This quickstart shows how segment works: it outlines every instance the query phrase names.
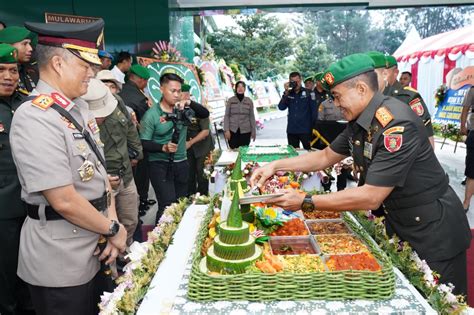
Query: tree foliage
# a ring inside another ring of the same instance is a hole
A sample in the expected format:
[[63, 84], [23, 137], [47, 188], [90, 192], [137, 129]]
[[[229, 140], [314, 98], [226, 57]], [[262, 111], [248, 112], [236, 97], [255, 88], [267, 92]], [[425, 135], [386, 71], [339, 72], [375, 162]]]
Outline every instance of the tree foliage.
[[405, 9], [406, 13], [406, 29], [410, 25], [414, 25], [422, 38], [424, 38], [452, 30], [468, 25], [470, 22], [470, 16], [474, 11], [474, 6], [459, 6], [457, 7], [429, 7]]
[[264, 79], [269, 76], [273, 76], [284, 71], [287, 57], [293, 54], [293, 43], [288, 34], [287, 28], [274, 17], [258, 14], [250, 16], [239, 17], [233, 17], [237, 24], [237, 28], [228, 28], [209, 35], [209, 41], [215, 51], [216, 56], [224, 59], [228, 63], [234, 63], [242, 65], [253, 79]]
[[332, 11], [322, 11], [309, 14], [309, 19], [313, 21], [317, 27], [317, 32], [319, 37], [327, 46], [329, 52], [335, 55], [338, 59], [353, 53], [362, 52], [367, 51], [369, 39], [368, 34], [368, 30], [370, 26], [370, 17], [368, 11], [355, 11], [357, 10], [345, 11], [334, 10]]
[[309, 24], [305, 29], [303, 35], [297, 40], [296, 47], [296, 54], [294, 62], [294, 67], [305, 77], [314, 75], [316, 72], [323, 71], [334, 61], [334, 56], [328, 52], [326, 44], [322, 42], [317, 35], [317, 28], [313, 25]]

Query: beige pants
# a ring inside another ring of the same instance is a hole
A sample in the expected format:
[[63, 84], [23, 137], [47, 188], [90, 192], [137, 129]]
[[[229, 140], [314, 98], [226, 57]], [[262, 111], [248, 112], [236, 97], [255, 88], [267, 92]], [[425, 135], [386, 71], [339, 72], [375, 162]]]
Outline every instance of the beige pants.
[[124, 226], [127, 231], [127, 246], [130, 246], [133, 242], [133, 236], [138, 223], [138, 205], [139, 199], [136, 186], [133, 178], [126, 188], [122, 179], [119, 186], [114, 192], [115, 202], [117, 215], [119, 220]]

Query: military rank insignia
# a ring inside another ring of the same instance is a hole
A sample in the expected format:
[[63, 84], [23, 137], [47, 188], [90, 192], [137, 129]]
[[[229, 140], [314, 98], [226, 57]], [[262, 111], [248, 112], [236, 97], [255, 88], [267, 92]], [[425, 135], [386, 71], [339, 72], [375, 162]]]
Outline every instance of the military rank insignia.
[[95, 134], [99, 133], [99, 128], [95, 119], [92, 119], [88, 121], [88, 126], [94, 135]]
[[44, 111], [45, 110], [49, 108], [50, 106], [54, 104], [54, 101], [52, 97], [48, 95], [42, 94], [41, 94], [36, 97], [36, 98], [32, 100], [31, 104], [36, 107]]
[[402, 133], [403, 133], [405, 127], [401, 126], [395, 126], [388, 129], [383, 132], [384, 140], [384, 145], [387, 150], [392, 153], [398, 151], [401, 147], [403, 143], [403, 137]]
[[66, 109], [70, 103], [69, 101], [60, 94], [55, 92], [56, 93], [52, 93], [51, 96], [55, 102], [63, 108]]
[[335, 79], [332, 73], [331, 72], [327, 72], [324, 76], [324, 79], [329, 86], [332, 86], [334, 83]]
[[416, 98], [409, 102], [409, 105], [414, 112], [419, 116], [422, 116], [424, 113], [424, 109], [422, 104], [420, 98]]
[[378, 109], [377, 109], [375, 117], [382, 126], [383, 127], [387, 126], [388, 123], [393, 120], [393, 116], [390, 111], [385, 107], [383, 106]]

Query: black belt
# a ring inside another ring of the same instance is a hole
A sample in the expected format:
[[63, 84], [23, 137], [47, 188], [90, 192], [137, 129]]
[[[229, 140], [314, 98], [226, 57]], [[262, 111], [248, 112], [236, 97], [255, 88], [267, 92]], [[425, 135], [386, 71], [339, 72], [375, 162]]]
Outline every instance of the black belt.
[[449, 186], [449, 181], [447, 175], [446, 175], [443, 182], [426, 191], [413, 196], [411, 196], [386, 200], [383, 203], [386, 210], [395, 210], [410, 208], [422, 205], [425, 205], [435, 201], [436, 200], [445, 193]]
[[[99, 211], [104, 211], [108, 208], [109, 200], [108, 195], [106, 192], [102, 197], [88, 201]], [[45, 206], [45, 214], [46, 220], [60, 220], [64, 219], [54, 208], [50, 206]], [[40, 220], [38, 211], [39, 207], [38, 205], [27, 204], [27, 213], [29, 217], [36, 220]]]

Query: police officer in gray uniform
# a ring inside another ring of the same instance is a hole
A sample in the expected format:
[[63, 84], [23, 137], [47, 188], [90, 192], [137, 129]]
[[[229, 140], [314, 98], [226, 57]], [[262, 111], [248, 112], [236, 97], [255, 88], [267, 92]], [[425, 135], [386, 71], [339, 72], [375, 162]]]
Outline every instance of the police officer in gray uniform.
[[[36, 314], [97, 314], [97, 304], [100, 295], [96, 288], [96, 281], [99, 268], [99, 259], [105, 259], [106, 263], [112, 263], [120, 251], [125, 250], [126, 230], [118, 223], [114, 204], [110, 197], [110, 186], [104, 163], [98, 128], [93, 115], [89, 112], [87, 103], [78, 98], [87, 92], [88, 82], [94, 75], [90, 64], [100, 64], [96, 49], [103, 37], [103, 19], [90, 24], [61, 24], [25, 23], [26, 28], [39, 34], [37, 52], [40, 74], [40, 80], [29, 101], [22, 104], [15, 114], [10, 133], [12, 152], [22, 188], [22, 198], [27, 204], [27, 216], [21, 232], [18, 269], [18, 276], [28, 284]], [[101, 234], [109, 237], [107, 246], [98, 258], [97, 242]]]
[[278, 171], [312, 171], [324, 169], [350, 155], [354, 157], [354, 163], [361, 173], [362, 186], [326, 195], [302, 196], [294, 190], [284, 190], [285, 195], [267, 201], [290, 210], [304, 209], [346, 210], [377, 209], [383, 202], [386, 210], [386, 220], [390, 228], [403, 240], [408, 241], [422, 259], [426, 260], [432, 269], [440, 274], [442, 283], [454, 283], [456, 294], [467, 294], [466, 267], [466, 250], [469, 246], [471, 237], [469, 225], [460, 200], [448, 183], [448, 179], [432, 150], [424, 124], [412, 110], [397, 100], [383, 95], [378, 90], [377, 76], [374, 71], [374, 64], [371, 58], [364, 54], [355, 54], [344, 58], [339, 62], [332, 64], [324, 76], [326, 87], [333, 94], [335, 106], [340, 107], [349, 124], [343, 133], [325, 150], [306, 154], [299, 157], [272, 162], [254, 172], [251, 179], [251, 185], [262, 185], [266, 179]]

